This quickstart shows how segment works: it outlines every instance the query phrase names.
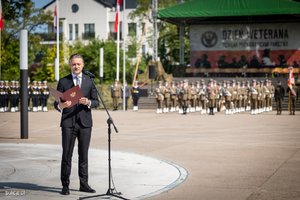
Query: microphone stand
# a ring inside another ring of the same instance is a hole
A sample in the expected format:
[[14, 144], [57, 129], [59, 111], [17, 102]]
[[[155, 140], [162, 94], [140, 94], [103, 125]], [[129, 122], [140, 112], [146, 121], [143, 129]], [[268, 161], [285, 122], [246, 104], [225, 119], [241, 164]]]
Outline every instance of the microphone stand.
[[113, 125], [113, 127], [116, 133], [118, 133], [118, 130], [114, 123], [102, 98], [99, 91], [98, 90], [94, 81], [95, 75], [88, 71], [84, 70], [83, 73], [89, 76], [97, 92], [97, 94], [99, 98], [102, 103], [105, 110], [108, 116], [107, 122], [108, 126], [108, 178], [108, 185], [109, 187], [106, 193], [104, 194], [96, 195], [85, 197], [78, 198], [80, 199], [78, 200], [92, 198], [96, 197], [107, 196], [111, 196], [125, 200], [129, 200], [121, 196], [121, 192], [114, 192], [115, 188], [111, 188], [111, 179], [112, 175], [111, 168], [111, 125]]

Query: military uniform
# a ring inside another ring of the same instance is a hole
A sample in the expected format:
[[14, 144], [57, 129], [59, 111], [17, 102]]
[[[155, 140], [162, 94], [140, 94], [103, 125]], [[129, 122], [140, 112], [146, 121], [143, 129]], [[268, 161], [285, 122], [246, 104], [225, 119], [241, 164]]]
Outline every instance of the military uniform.
[[5, 83], [4, 88], [5, 92], [4, 99], [4, 109], [6, 113], [9, 109], [9, 104], [10, 98], [9, 94], [10, 92], [10, 88], [9, 81], [5, 80], [4, 83]]
[[190, 86], [190, 93], [191, 91], [190, 98], [190, 103], [191, 109], [190, 107], [190, 112], [196, 112], [196, 108], [197, 96], [197, 89], [195, 84], [193, 82]]
[[4, 83], [5, 82], [1, 80], [0, 83], [0, 112], [5, 112], [5, 97], [6, 93]]
[[225, 113], [226, 114], [233, 114], [233, 109], [232, 96], [233, 90], [231, 86], [229, 80], [226, 84], [226, 87], [224, 89], [225, 105], [226, 108]]
[[131, 93], [133, 102], [133, 111], [138, 111], [138, 101], [140, 97], [140, 88], [138, 84], [138, 81], [135, 81], [131, 89]]
[[213, 84], [213, 80], [210, 80], [209, 86], [207, 87], [208, 101], [209, 113], [210, 115], [214, 115], [214, 111], [216, 96], [216, 90]]
[[187, 110], [189, 106], [189, 101], [191, 97], [191, 90], [188, 84], [188, 82], [186, 79], [183, 84], [183, 86], [180, 91], [180, 96], [182, 97], [180, 97], [182, 102], [182, 106], [183, 114], [187, 114], [188, 111]]
[[159, 84], [157, 88], [155, 88], [155, 96], [157, 103], [157, 109], [156, 113], [159, 114], [163, 112], [163, 107], [164, 95], [163, 90], [164, 92], [164, 86], [162, 85], [162, 81], [159, 81]]
[[[289, 99], [289, 103], [290, 115], [295, 115], [296, 103], [296, 102], [298, 98], [298, 93], [297, 86], [294, 84], [292, 84], [291, 88], [289, 87], [288, 86], [287, 91]], [[294, 92], [292, 92], [293, 89]], [[292, 87], [292, 90], [291, 89]]]
[[256, 84], [256, 80], [254, 80], [252, 81], [252, 85], [249, 89], [251, 105], [251, 114], [257, 114], [258, 112], [258, 100], [259, 92], [259, 88]]
[[201, 84], [199, 92], [199, 96], [200, 104], [201, 114], [206, 114], [207, 112], [207, 88], [204, 81], [201, 81]]
[[15, 81], [11, 81], [11, 83], [9, 91], [8, 95], [9, 93], [10, 107], [10, 112], [16, 112], [17, 102], [18, 95], [19, 91], [17, 87], [16, 86]]
[[116, 80], [113, 86], [111, 86], [111, 96], [113, 100], [113, 108], [114, 112], [116, 110], [118, 110], [119, 103], [119, 99], [121, 95], [121, 86], [119, 85], [119, 81]]
[[38, 110], [40, 96], [40, 92], [41, 92], [37, 84], [37, 81], [33, 81], [33, 84], [30, 89], [31, 91], [30, 90], [32, 102], [32, 110], [33, 112], [37, 112]]
[[50, 93], [49, 94], [49, 89], [47, 85], [47, 81], [43, 81], [43, 84], [41, 88], [41, 100], [42, 104], [41, 102], [42, 110], [43, 112], [47, 112], [48, 111], [48, 107], [47, 107], [49, 95]]
[[170, 92], [171, 90], [171, 100], [170, 98], [171, 103], [171, 107], [170, 111], [173, 112], [175, 112], [178, 105], [177, 104], [178, 99], [177, 92], [177, 88], [174, 81], [171, 83]]
[[279, 82], [275, 88], [274, 96], [276, 103], [276, 105], [277, 115], [281, 115], [282, 111], [282, 100], [283, 102], [285, 92], [283, 86], [282, 87], [281, 82]]
[[164, 102], [164, 106], [163, 111], [164, 113], [168, 113], [170, 110], [170, 104], [171, 94], [171, 90], [168, 82], [166, 81], [164, 86], [163, 88]]

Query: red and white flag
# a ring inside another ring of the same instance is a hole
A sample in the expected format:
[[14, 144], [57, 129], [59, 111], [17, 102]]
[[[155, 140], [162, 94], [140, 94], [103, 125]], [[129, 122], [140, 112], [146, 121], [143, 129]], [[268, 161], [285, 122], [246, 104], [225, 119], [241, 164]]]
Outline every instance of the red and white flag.
[[58, 28], [57, 27], [57, 8], [55, 5], [54, 12], [54, 22], [53, 20], [54, 29]]
[[4, 20], [2, 10], [2, 5], [1, 0], [0, 1], [0, 31], [2, 31], [4, 27]]
[[294, 94], [292, 95], [296, 96], [296, 92], [294, 90], [292, 86], [295, 84], [295, 80], [294, 75], [293, 67], [290, 67], [288, 68], [289, 72], [289, 76], [287, 84], [290, 89], [290, 91]]
[[120, 7], [122, 3], [122, 0], [117, 0], [116, 13], [115, 24], [114, 28], [114, 32], [118, 32], [119, 24], [119, 17]]

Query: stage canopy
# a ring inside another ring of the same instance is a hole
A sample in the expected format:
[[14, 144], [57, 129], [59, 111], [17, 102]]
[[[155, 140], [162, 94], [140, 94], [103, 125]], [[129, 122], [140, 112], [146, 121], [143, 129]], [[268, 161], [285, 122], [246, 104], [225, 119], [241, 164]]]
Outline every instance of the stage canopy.
[[300, 2], [289, 0], [208, 0], [192, 0], [158, 11], [158, 18], [174, 24], [183, 24], [187, 25], [196, 24], [219, 23], [256, 23], [261, 22], [261, 23], [277, 21], [278, 22], [287, 22], [300, 21]]

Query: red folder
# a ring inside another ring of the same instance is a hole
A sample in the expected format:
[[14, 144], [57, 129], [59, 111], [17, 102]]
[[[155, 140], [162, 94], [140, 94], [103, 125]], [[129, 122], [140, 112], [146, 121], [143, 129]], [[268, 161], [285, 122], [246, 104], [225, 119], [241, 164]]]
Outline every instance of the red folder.
[[73, 87], [66, 91], [62, 93], [54, 89], [50, 88], [50, 93], [54, 96], [56, 101], [60, 102], [71, 101], [71, 107], [77, 104], [78, 103], [80, 98], [83, 97], [83, 94], [79, 86], [78, 85], [74, 87]]

